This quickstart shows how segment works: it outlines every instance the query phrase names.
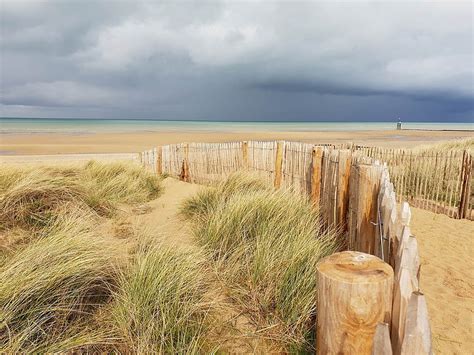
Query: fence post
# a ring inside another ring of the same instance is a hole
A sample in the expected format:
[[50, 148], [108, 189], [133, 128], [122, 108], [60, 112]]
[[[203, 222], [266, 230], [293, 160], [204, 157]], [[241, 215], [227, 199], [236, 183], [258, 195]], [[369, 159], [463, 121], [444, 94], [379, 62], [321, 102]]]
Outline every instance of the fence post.
[[322, 147], [314, 146], [312, 150], [311, 175], [311, 201], [314, 206], [319, 209], [320, 205], [321, 183], [322, 173], [321, 175], [322, 163], [323, 151]]
[[351, 167], [349, 199], [349, 216], [348, 225], [349, 249], [360, 251], [371, 254], [375, 253], [375, 244], [377, 241], [377, 219], [378, 196], [380, 188], [380, 183], [383, 166], [360, 164], [356, 164]]
[[162, 174], [162, 146], [158, 146], [156, 149], [156, 163], [155, 161], [156, 169], [156, 173], [158, 176]]
[[469, 204], [470, 192], [471, 168], [471, 157], [469, 153], [465, 149], [463, 153], [461, 176], [461, 186], [460, 201], [458, 209], [458, 219], [466, 218], [468, 208]]
[[277, 147], [275, 161], [275, 170], [274, 187], [278, 189], [281, 185], [282, 175], [283, 155], [284, 141], [278, 141], [277, 143]]
[[389, 325], [386, 323], [378, 323], [376, 329], [374, 337], [374, 342], [372, 351], [371, 355], [392, 355], [392, 349], [390, 337]]
[[336, 214], [336, 225], [340, 227], [342, 232], [347, 232], [347, 216], [349, 200], [349, 187], [351, 167], [352, 154], [350, 150], [340, 150], [339, 153], [338, 164], [337, 187]]
[[425, 355], [432, 355], [432, 345], [431, 332], [426, 301], [424, 295], [420, 292], [417, 291], [413, 292], [408, 303], [405, 325], [405, 334], [403, 338], [403, 342], [401, 348], [401, 354], [404, 355], [414, 354]]
[[380, 322], [390, 323], [391, 317], [393, 282], [393, 271], [391, 267], [375, 256], [353, 251], [347, 251], [338, 253], [325, 258], [317, 265], [318, 277], [317, 354], [371, 354], [377, 325]]
[[180, 176], [180, 180], [187, 182], [189, 182], [191, 181], [189, 173], [189, 144], [187, 143], [183, 144], [184, 156], [182, 164], [182, 168]]
[[244, 169], [248, 169], [249, 165], [248, 158], [248, 143], [247, 141], [243, 141], [242, 144], [242, 157], [243, 167]]

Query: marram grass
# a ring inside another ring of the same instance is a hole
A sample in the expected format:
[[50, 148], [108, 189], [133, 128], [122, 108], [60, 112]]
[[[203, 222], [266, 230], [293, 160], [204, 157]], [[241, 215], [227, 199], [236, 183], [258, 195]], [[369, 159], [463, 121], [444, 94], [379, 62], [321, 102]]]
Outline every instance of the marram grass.
[[[286, 190], [271, 191], [264, 183], [249, 185], [256, 188], [238, 188], [253, 178], [241, 172], [230, 177], [232, 184], [225, 183], [201, 193], [184, 204], [183, 213], [195, 222], [194, 234], [198, 242], [209, 251], [221, 271], [221, 276], [231, 295], [244, 311], [261, 329], [268, 329], [267, 336], [286, 344], [289, 350], [311, 349], [308, 340], [314, 327], [317, 300], [316, 265], [320, 259], [334, 252], [337, 247], [334, 234], [330, 232], [323, 232], [319, 227], [319, 217], [307, 200]], [[230, 185], [235, 188], [225, 188]]]
[[57, 227], [54, 233], [37, 240], [16, 253], [0, 266], [0, 341], [0, 349], [6, 353], [68, 351], [84, 346], [89, 346], [105, 341], [106, 336], [102, 333], [88, 328], [93, 326], [94, 312], [109, 301], [117, 284], [121, 253], [114, 246], [84, 230], [72, 234], [70, 228], [61, 229]]
[[41, 228], [50, 223], [58, 216], [66, 204], [73, 205], [84, 210], [88, 209], [98, 214], [109, 215], [122, 203], [142, 203], [157, 197], [161, 192], [160, 178], [152, 175], [135, 164], [127, 163], [100, 163], [91, 161], [85, 165], [62, 167], [33, 167], [21, 169], [17, 167], [4, 167], [0, 173], [0, 229], [7, 229], [14, 226], [28, 228]]
[[133, 262], [126, 271], [121, 274], [120, 286], [115, 295], [115, 301], [112, 311], [113, 320], [119, 335], [128, 350], [136, 353], [185, 354], [201, 352], [205, 343], [205, 336], [207, 329], [207, 317], [210, 304], [205, 302], [204, 297], [209, 290], [209, 281], [205, 266], [205, 260], [200, 253], [192, 250], [178, 250], [168, 246], [143, 244], [139, 249]]

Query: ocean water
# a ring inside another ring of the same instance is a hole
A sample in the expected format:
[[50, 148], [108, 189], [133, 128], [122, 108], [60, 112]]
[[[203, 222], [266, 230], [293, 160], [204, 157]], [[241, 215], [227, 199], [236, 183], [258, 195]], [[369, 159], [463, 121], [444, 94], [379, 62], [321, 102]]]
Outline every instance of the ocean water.
[[[217, 121], [172, 121], [129, 119], [124, 120], [100, 119], [52, 119], [18, 118], [0, 118], [0, 134], [27, 133], [59, 133], [81, 134], [105, 132], [171, 132], [175, 131], [226, 132], [273, 131], [300, 132], [305, 131], [350, 131], [373, 130], [396, 130], [396, 122], [239, 122]], [[403, 129], [444, 130], [474, 130], [474, 123], [426, 123], [408, 122], [403, 124]]]

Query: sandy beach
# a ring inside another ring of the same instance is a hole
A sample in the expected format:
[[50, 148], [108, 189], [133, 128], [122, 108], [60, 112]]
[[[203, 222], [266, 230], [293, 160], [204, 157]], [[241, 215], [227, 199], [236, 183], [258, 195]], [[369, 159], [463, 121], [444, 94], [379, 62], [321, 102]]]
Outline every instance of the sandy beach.
[[351, 131], [340, 131], [278, 132], [265, 131], [225, 132], [167, 131], [116, 133], [86, 133], [82, 134], [62, 133], [31, 133], [27, 134], [9, 133], [0, 135], [0, 155], [64, 154], [83, 153], [135, 153], [155, 146], [183, 142], [219, 142], [249, 140], [278, 140], [299, 141], [311, 143], [334, 143], [351, 142], [362, 145], [393, 147], [409, 147], [446, 140], [474, 137], [474, 131], [459, 131], [387, 130]]

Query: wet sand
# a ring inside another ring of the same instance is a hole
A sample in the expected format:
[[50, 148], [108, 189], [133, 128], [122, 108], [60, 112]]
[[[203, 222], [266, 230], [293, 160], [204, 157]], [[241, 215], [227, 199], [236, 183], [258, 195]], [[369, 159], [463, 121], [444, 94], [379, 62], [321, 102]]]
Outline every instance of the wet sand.
[[448, 131], [392, 130], [372, 131], [322, 131], [300, 132], [210, 132], [197, 131], [147, 132], [113, 133], [92, 133], [78, 134], [60, 133], [4, 134], [0, 135], [0, 155], [66, 154], [83, 153], [125, 153], [138, 152], [159, 145], [184, 142], [219, 142], [249, 140], [278, 140], [299, 141], [311, 143], [338, 143], [351, 142], [362, 145], [392, 147], [410, 147], [421, 144], [434, 143], [439, 141], [474, 137], [474, 131]]

